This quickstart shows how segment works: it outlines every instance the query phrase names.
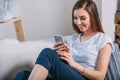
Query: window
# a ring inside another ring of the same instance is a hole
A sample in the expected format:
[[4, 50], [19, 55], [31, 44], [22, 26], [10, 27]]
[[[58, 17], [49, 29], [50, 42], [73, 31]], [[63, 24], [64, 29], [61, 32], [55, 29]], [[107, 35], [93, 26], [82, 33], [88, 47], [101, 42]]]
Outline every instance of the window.
[[0, 22], [4, 22], [10, 19], [15, 18], [19, 16], [19, 4], [18, 0], [0, 0]]

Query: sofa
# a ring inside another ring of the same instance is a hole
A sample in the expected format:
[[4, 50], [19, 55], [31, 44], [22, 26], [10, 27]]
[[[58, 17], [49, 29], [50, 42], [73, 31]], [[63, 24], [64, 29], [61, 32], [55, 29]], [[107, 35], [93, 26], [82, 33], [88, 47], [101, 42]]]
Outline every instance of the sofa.
[[0, 80], [13, 80], [17, 73], [22, 70], [30, 70], [32, 69], [36, 59], [42, 49], [47, 47], [49, 48], [53, 48], [54, 42], [55, 44], [54, 38], [49, 38], [47, 39], [32, 41], [18, 42], [17, 40], [13, 39], [9, 39], [1, 40], [0, 43]]
[[[53, 48], [54, 42], [55, 44], [54, 38], [47, 38], [47, 39], [32, 41], [19, 42], [19, 41], [13, 39], [7, 40], [9, 39], [2, 41], [0, 39], [0, 80], [13, 80], [16, 75], [19, 71], [26, 70], [32, 70], [34, 64], [37, 57], [41, 51], [42, 49], [47, 48]], [[110, 62], [109, 65], [108, 71], [106, 75], [105, 80], [120, 80], [120, 55], [118, 45], [114, 44], [115, 50], [114, 52], [111, 56]], [[65, 40], [68, 39], [69, 36], [64, 36]]]

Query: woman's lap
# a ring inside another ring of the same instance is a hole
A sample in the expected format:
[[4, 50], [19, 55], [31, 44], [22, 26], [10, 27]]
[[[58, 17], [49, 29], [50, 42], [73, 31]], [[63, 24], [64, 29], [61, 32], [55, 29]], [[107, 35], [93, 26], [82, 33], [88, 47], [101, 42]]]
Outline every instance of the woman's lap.
[[[67, 63], [60, 59], [58, 55], [55, 50], [49, 49], [50, 48], [46, 48], [43, 50], [42, 51], [38, 57], [35, 64], [39, 64], [45, 67], [49, 72], [51, 74], [53, 78], [53, 80], [88, 80], [88, 79], [81, 75], [79, 74], [81, 73], [79, 73], [67, 64]], [[23, 74], [25, 75], [28, 74], [27, 75], [31, 73], [27, 72], [25, 73], [27, 74]], [[48, 80], [52, 80], [50, 79], [52, 78], [48, 79]]]

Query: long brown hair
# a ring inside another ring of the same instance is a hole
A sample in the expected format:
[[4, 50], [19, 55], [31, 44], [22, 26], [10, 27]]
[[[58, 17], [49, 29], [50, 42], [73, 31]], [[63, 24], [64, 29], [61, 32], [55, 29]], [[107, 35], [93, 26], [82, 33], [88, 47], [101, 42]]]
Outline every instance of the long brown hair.
[[83, 8], [87, 11], [90, 16], [90, 20], [92, 29], [94, 32], [103, 32], [104, 34], [104, 31], [102, 27], [102, 24], [101, 24], [98, 12], [97, 7], [94, 1], [92, 0], [78, 0], [74, 6], [73, 5], [72, 16], [72, 20], [73, 28], [77, 33], [81, 33], [81, 32], [78, 27], [74, 24], [74, 16], [73, 15], [75, 10], [82, 8]]

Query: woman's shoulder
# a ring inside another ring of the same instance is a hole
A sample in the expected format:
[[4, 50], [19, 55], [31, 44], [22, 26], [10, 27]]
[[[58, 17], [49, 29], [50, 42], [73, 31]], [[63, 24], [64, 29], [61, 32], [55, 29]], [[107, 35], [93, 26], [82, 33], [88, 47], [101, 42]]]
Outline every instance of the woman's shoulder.
[[80, 35], [80, 34], [75, 33], [71, 35], [67, 38], [67, 42], [71, 43], [72, 42], [76, 40]]
[[72, 34], [70, 38], [73, 40], [75, 40], [82, 34], [75, 33], [73, 34]]
[[112, 39], [109, 35], [101, 32], [97, 33], [96, 40], [97, 38], [97, 41], [110, 40], [111, 42]]
[[[101, 33], [98, 33], [96, 38], [98, 43], [99, 49], [103, 48], [106, 44], [110, 43], [114, 49], [112, 38], [107, 34], [103, 33], [99, 32]], [[113, 49], [113, 51], [114, 51], [114, 50]]]
[[70, 36], [73, 38], [75, 38], [79, 36], [80, 34], [75, 33]]

